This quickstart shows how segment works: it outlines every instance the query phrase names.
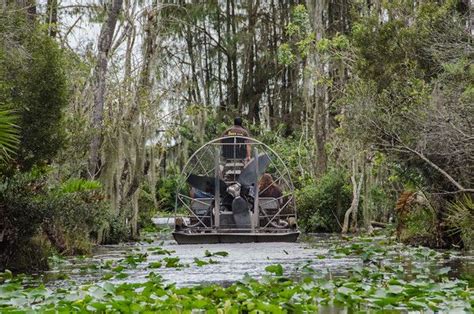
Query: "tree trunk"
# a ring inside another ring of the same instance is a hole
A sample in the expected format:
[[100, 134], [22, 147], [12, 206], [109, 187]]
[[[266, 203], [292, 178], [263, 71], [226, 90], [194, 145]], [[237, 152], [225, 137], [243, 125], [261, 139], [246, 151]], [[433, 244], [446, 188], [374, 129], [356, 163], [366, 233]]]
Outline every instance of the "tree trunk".
[[[326, 112], [328, 107], [327, 102], [328, 100], [326, 88], [322, 83], [316, 83], [315, 88], [313, 119], [313, 131], [316, 144], [316, 162], [315, 167], [317, 176], [321, 176], [327, 169], [327, 156], [325, 147], [327, 134], [326, 133], [326, 127], [328, 123], [327, 118], [328, 116]], [[322, 39], [324, 35], [324, 27], [323, 14], [327, 5], [325, 0], [310, 0], [308, 3], [311, 25], [316, 35], [316, 40]], [[315, 50], [313, 54], [314, 70], [315, 76], [313, 81], [318, 82], [323, 78], [325, 71], [322, 55]]]
[[469, 18], [468, 20], [469, 28], [468, 28], [472, 39], [472, 36], [474, 36], [474, 4], [472, 0], [466, 0], [468, 5], [469, 11]]
[[232, 39], [232, 54], [231, 52], [232, 58], [232, 73], [233, 77], [232, 82], [232, 101], [236, 109], [241, 113], [241, 105], [238, 101], [238, 76], [237, 57], [238, 51], [237, 42], [235, 41], [236, 31], [235, 5], [235, 1], [231, 0], [231, 17]]
[[223, 98], [222, 81], [221, 77], [222, 69], [222, 58], [221, 37], [221, 16], [220, 5], [218, 1], [216, 8], [217, 12], [216, 11], [217, 19], [217, 38], [219, 49], [218, 47], [217, 54], [217, 61], [218, 71], [217, 75], [218, 81], [219, 103], [219, 109], [223, 111], [226, 109], [226, 103]]
[[56, 0], [48, 0], [47, 3], [48, 23], [48, 32], [49, 36], [55, 38], [57, 34], [58, 26], [58, 1]]
[[131, 207], [130, 229], [132, 238], [138, 237], [138, 216], [139, 212], [138, 203], [138, 198], [142, 181], [145, 175], [145, 166], [147, 155], [145, 147], [148, 134], [146, 126], [147, 122], [139, 120], [140, 104], [145, 104], [146, 108], [151, 107], [153, 102], [152, 95], [152, 88], [154, 84], [153, 78], [156, 76], [154, 71], [156, 62], [158, 41], [159, 17], [158, 5], [155, 1], [153, 7], [146, 13], [146, 33], [143, 42], [143, 60], [139, 84], [135, 98], [134, 103], [127, 120], [128, 130], [132, 139], [132, 143], [135, 147], [130, 159], [133, 163], [133, 168], [129, 177], [129, 185], [124, 197], [123, 201], [129, 203]]
[[372, 168], [370, 164], [366, 168], [366, 163], [364, 163], [363, 171], [365, 175], [365, 179], [363, 185], [364, 185], [364, 189], [363, 193], [364, 197], [363, 210], [363, 217], [364, 227], [367, 231], [368, 234], [370, 234], [374, 231], [371, 223], [373, 207], [373, 201], [371, 197], [369, 197], [369, 190], [373, 185], [373, 181]]
[[92, 125], [91, 125], [93, 133], [90, 145], [89, 170], [89, 177], [92, 179], [96, 178], [99, 174], [100, 170], [100, 160], [99, 155], [102, 142], [102, 136], [103, 118], [106, 88], [106, 80], [108, 65], [109, 53], [112, 45], [112, 41], [119, 14], [122, 8], [123, 0], [112, 0], [111, 6], [109, 7], [107, 19], [102, 25], [98, 42], [98, 49], [97, 62], [94, 73], [94, 105], [92, 113]]
[[350, 216], [352, 215], [353, 222], [352, 225], [352, 231], [356, 231], [357, 225], [357, 214], [362, 184], [363, 184], [364, 174], [362, 173], [359, 179], [359, 182], [356, 181], [357, 169], [354, 159], [352, 162], [352, 174], [351, 179], [353, 190], [353, 197], [352, 202], [350, 208], [346, 212], [344, 218], [343, 226], [341, 232], [344, 234], [348, 232], [349, 228]]
[[259, 1], [258, 0], [254, 6], [253, 0], [246, 2], [248, 3], [247, 8], [248, 23], [247, 38], [244, 43], [244, 53], [243, 58], [244, 72], [242, 80], [242, 85], [240, 99], [239, 103], [241, 104], [243, 110], [248, 110], [248, 119], [251, 124], [258, 120], [256, 113], [258, 114], [258, 105], [257, 96], [255, 92], [256, 86], [255, 87], [256, 77], [258, 74], [255, 70], [255, 62], [256, 56], [254, 52], [255, 42], [255, 30], [256, 18], [258, 10]]
[[196, 67], [197, 63], [194, 51], [194, 42], [193, 40], [195, 36], [192, 32], [191, 26], [186, 26], [186, 42], [188, 51], [188, 55], [190, 59], [191, 72], [191, 76], [192, 83], [190, 89], [193, 103], [197, 103], [202, 104], [201, 95], [198, 79]]

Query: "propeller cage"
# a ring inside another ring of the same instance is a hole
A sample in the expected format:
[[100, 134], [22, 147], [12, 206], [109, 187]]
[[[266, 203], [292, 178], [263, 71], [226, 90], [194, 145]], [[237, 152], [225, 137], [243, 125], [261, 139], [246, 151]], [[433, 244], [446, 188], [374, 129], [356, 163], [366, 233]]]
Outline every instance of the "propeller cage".
[[[255, 139], [239, 136], [214, 139], [201, 147], [189, 158], [183, 169], [180, 182], [177, 189], [175, 210], [177, 221], [180, 221], [179, 230], [188, 234], [215, 232], [247, 233], [276, 232], [294, 232], [296, 228], [296, 209], [294, 197], [294, 190], [286, 164], [282, 160], [271, 148]], [[259, 191], [261, 177], [265, 173], [269, 173], [273, 177], [274, 183], [281, 191], [281, 196], [268, 195], [268, 187]], [[252, 157], [250, 162], [246, 163], [248, 151]]]

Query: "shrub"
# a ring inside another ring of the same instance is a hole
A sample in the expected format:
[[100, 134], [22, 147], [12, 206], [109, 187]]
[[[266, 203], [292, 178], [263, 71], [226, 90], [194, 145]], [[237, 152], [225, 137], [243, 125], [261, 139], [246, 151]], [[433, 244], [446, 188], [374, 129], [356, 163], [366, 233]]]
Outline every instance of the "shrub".
[[139, 209], [138, 228], [139, 230], [146, 229], [153, 229], [155, 225], [152, 221], [152, 218], [157, 214], [158, 210], [155, 205], [154, 195], [150, 193], [150, 189], [149, 185], [145, 185], [140, 191], [139, 199], [138, 203]]
[[59, 192], [63, 193], [67, 193], [84, 192], [98, 190], [102, 188], [102, 184], [100, 182], [93, 180], [87, 180], [80, 178], [72, 178], [67, 181], [61, 184], [59, 188]]
[[[61, 186], [51, 192], [43, 196], [44, 205], [47, 211], [43, 228], [55, 247], [63, 254], [85, 254], [89, 253], [93, 243], [100, 242], [103, 237], [102, 233], [106, 227], [111, 215], [109, 207], [101, 190], [84, 190], [83, 187], [74, 192], [64, 192], [64, 186]], [[94, 184], [86, 182], [85, 185]]]
[[130, 239], [130, 231], [124, 222], [125, 220], [123, 216], [113, 216], [110, 220], [108, 224], [108, 228], [106, 230], [107, 233], [104, 236], [104, 244], [116, 244], [125, 239]]
[[451, 233], [459, 235], [461, 239], [465, 249], [474, 249], [474, 200], [469, 195], [464, 195], [463, 197], [450, 204], [449, 204], [447, 213], [446, 218], [447, 225], [450, 227]]
[[352, 196], [348, 176], [344, 171], [332, 169], [328, 172], [313, 185], [309, 185], [298, 191], [297, 192], [297, 204], [299, 223], [304, 232], [340, 232], [344, 214], [350, 205]]
[[13, 271], [21, 271], [43, 269], [48, 265], [41, 257], [45, 254], [34, 254], [30, 260], [24, 261], [29, 257], [23, 253], [26, 251], [31, 252], [42, 251], [40, 247], [32, 242], [32, 238], [38, 231], [44, 219], [46, 212], [40, 199], [38, 199], [38, 194], [44, 190], [45, 181], [41, 178], [37, 178], [32, 173], [18, 174], [11, 178], [5, 178], [0, 183], [0, 218], [0, 230], [2, 230], [2, 236], [0, 239], [0, 268], [3, 269], [7, 268]]
[[[36, 169], [27, 173], [17, 173], [0, 181], [0, 215], [3, 219], [0, 223], [0, 230], [3, 230], [3, 235], [0, 239], [0, 267], [18, 271], [29, 271], [47, 268], [46, 258], [51, 248], [63, 254], [84, 254], [89, 253], [93, 243], [101, 239], [102, 233], [109, 219], [110, 211], [101, 190], [86, 190], [83, 186], [93, 186], [93, 183], [83, 182], [82, 187], [66, 191], [66, 186], [71, 186], [69, 182], [64, 185], [52, 186], [44, 172]], [[47, 239], [51, 245], [45, 245], [45, 242], [37, 239]], [[36, 252], [33, 254], [25, 254], [25, 252]]]
[[302, 188], [309, 185], [314, 184], [314, 180], [311, 175], [313, 162], [312, 152], [314, 151], [314, 144], [309, 141], [304, 141], [303, 138], [290, 136], [286, 137], [281, 136], [280, 131], [276, 131], [275, 133], [267, 133], [262, 136], [261, 140], [272, 148], [283, 160], [289, 171], [292, 182], [297, 189]]
[[[180, 179], [180, 175], [170, 175], [163, 178], [157, 183], [157, 196], [159, 204], [159, 209], [165, 211], [173, 211], [175, 206], [176, 191], [179, 185]], [[181, 191], [182, 194], [186, 193], [185, 191]]]
[[[438, 226], [438, 222], [435, 211], [425, 204], [413, 204], [408, 212], [404, 223], [405, 227], [401, 230], [400, 239], [403, 242], [409, 244], [425, 245], [431, 247], [439, 247], [438, 241], [439, 237], [437, 226]], [[398, 224], [402, 223], [399, 220]]]

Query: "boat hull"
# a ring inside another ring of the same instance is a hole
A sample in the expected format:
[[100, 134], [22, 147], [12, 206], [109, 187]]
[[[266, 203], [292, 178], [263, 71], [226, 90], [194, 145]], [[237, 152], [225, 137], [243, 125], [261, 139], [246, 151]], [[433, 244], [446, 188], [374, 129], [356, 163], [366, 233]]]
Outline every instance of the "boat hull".
[[292, 232], [270, 233], [188, 233], [176, 231], [172, 234], [178, 244], [206, 244], [229, 243], [241, 243], [264, 242], [296, 242], [300, 233], [297, 231]]

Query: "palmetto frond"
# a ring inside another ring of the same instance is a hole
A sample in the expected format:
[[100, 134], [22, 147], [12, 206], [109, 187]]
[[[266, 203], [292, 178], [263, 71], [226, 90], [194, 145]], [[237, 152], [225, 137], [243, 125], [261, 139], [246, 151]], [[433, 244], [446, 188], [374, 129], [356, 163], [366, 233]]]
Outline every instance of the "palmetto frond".
[[454, 202], [449, 204], [447, 212], [446, 221], [451, 230], [451, 234], [459, 234], [463, 242], [464, 246], [468, 249], [474, 248], [474, 227], [473, 223], [474, 219], [474, 199], [468, 195], [464, 195], [464, 196], [458, 199]]
[[3, 162], [10, 158], [14, 154], [19, 143], [19, 131], [17, 126], [15, 123], [17, 118], [12, 111], [0, 108], [0, 162]]

